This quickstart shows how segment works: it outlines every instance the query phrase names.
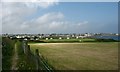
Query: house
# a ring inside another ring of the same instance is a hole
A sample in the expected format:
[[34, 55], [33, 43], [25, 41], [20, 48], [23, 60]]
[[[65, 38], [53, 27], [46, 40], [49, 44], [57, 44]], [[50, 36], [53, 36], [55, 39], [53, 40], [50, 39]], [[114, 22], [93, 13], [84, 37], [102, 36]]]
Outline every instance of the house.
[[49, 38], [52, 39], [54, 38]]
[[48, 40], [48, 38], [45, 39]]
[[60, 36], [59, 39], [62, 39]]
[[67, 39], [70, 39], [68, 36]]
[[27, 38], [23, 39], [26, 40], [27, 40]]

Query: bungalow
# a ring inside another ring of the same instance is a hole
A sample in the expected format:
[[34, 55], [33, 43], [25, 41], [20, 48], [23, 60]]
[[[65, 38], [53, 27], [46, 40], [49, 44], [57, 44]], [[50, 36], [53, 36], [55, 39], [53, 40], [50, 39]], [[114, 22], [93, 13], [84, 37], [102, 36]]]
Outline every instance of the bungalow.
[[45, 39], [48, 40], [48, 38]]
[[62, 39], [60, 36], [59, 39]]

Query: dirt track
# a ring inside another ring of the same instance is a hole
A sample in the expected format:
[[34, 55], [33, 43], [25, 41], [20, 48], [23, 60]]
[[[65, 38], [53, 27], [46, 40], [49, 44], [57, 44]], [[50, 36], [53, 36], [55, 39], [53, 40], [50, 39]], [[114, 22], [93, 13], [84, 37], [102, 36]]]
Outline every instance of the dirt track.
[[16, 68], [17, 64], [18, 56], [17, 52], [17, 48], [16, 44], [15, 44], [13, 57], [12, 60], [12, 65], [11, 70], [17, 70], [17, 66]]

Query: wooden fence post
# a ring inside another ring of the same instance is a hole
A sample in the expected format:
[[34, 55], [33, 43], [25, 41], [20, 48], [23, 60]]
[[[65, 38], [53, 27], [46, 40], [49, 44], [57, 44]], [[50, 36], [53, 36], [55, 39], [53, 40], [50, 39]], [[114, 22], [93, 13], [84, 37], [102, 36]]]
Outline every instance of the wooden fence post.
[[35, 52], [37, 53], [35, 54], [39, 56], [39, 50], [37, 48]]
[[37, 49], [35, 50], [36, 62], [36, 67], [38, 71], [40, 68], [39, 63], [40, 65], [39, 58], [39, 50]]
[[30, 45], [28, 45], [28, 52], [29, 54], [31, 50], [30, 49]]

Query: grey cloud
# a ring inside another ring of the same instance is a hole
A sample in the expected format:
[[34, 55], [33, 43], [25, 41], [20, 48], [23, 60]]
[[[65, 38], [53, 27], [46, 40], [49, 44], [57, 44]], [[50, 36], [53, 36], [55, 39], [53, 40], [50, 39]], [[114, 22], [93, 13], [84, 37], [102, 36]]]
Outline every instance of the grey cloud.
[[65, 19], [65, 15], [63, 13], [59, 12], [52, 12], [44, 14], [41, 16], [35, 19], [27, 20], [26, 17], [31, 15], [35, 13], [37, 10], [37, 8], [35, 7], [30, 7], [29, 8], [30, 4], [26, 6], [26, 4], [24, 3], [7, 3], [3, 4], [3, 10], [2, 23], [3, 27], [2, 25], [3, 31], [1, 32], [6, 33], [49, 33], [54, 32], [59, 33], [72, 32], [76, 32], [80, 30], [85, 29], [85, 27], [89, 27], [86, 25], [88, 25], [88, 21], [78, 22], [78, 23], [70, 21], [68, 21]]

